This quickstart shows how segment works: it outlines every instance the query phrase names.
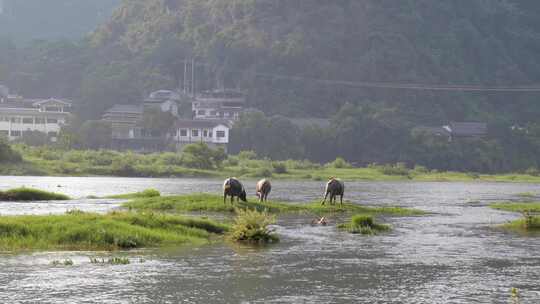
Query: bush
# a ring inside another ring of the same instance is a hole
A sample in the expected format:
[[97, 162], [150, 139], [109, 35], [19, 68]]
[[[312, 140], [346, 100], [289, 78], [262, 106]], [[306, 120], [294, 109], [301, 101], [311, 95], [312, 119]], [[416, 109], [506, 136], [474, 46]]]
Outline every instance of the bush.
[[257, 159], [257, 155], [256, 152], [252, 151], [241, 151], [238, 155], [237, 157], [241, 160], [252, 160]]
[[413, 169], [415, 173], [426, 174], [430, 172], [429, 169], [428, 169], [424, 166], [419, 165], [415, 165], [414, 169]]
[[275, 223], [275, 217], [270, 215], [266, 212], [259, 212], [255, 210], [247, 210], [237, 209], [237, 217], [229, 235], [230, 239], [234, 241], [256, 244], [265, 244], [277, 242], [279, 241], [279, 239], [268, 226]]
[[353, 166], [342, 158], [341, 157], [337, 157], [333, 162], [327, 164], [328, 168], [329, 167], [340, 169], [347, 168], [352, 168]]
[[284, 174], [288, 172], [286, 163], [282, 162], [274, 162], [272, 163], [273, 171], [274, 173], [279, 174]]
[[376, 165], [377, 170], [383, 174], [388, 175], [409, 176], [409, 170], [404, 163], [398, 163], [394, 165], [387, 164], [389, 165], [377, 166]]
[[525, 172], [525, 174], [533, 176], [540, 176], [540, 170], [537, 170], [539, 169], [535, 167], [532, 167], [528, 168]]
[[22, 157], [21, 156], [18, 152], [14, 151], [8, 143], [6, 139], [0, 136], [0, 163], [11, 162], [18, 162], [22, 161]]

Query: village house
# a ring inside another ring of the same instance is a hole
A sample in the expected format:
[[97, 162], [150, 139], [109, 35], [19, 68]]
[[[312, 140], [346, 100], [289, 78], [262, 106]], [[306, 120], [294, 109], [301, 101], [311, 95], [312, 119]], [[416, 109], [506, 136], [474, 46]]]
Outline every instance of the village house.
[[170, 135], [170, 137], [176, 145], [177, 149], [181, 150], [184, 145], [195, 143], [204, 143], [212, 147], [223, 147], [227, 152], [227, 146], [229, 142], [230, 123], [228, 121], [212, 120], [177, 120], [174, 128]]
[[110, 123], [112, 130], [112, 139], [132, 139], [140, 137], [139, 130], [137, 126], [142, 119], [143, 113], [143, 106], [139, 105], [121, 105], [117, 104], [112, 107], [105, 112], [102, 117], [102, 120]]
[[144, 100], [144, 109], [151, 108], [155, 108], [159, 109], [163, 112], [170, 112], [173, 116], [178, 117], [179, 115], [179, 111], [178, 104], [182, 101], [182, 96], [178, 93], [174, 91], [166, 90], [157, 90], [159, 91], [152, 92], [149, 97]]
[[239, 119], [245, 105], [245, 97], [243, 93], [235, 90], [215, 90], [209, 91], [202, 92], [196, 96], [192, 104], [193, 115], [194, 119], [221, 119], [234, 121]]
[[59, 133], [63, 125], [67, 124], [70, 114], [67, 110], [72, 106], [72, 103], [66, 100], [54, 98], [44, 99], [24, 99], [20, 96], [10, 95], [7, 88], [4, 85], [0, 90], [0, 136], [4, 136], [11, 140], [19, 139], [24, 136], [25, 132], [34, 131], [42, 132], [48, 136], [51, 141], [56, 141]]

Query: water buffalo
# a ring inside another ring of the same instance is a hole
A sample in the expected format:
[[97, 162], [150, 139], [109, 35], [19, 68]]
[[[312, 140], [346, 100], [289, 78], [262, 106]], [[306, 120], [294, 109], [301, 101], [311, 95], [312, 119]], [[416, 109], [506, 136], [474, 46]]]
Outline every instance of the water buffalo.
[[267, 201], [267, 197], [271, 191], [272, 187], [270, 181], [267, 179], [261, 179], [256, 185], [256, 194], [259, 198], [259, 202]]
[[236, 196], [238, 201], [241, 200], [245, 202], [247, 202], [246, 192], [243, 185], [242, 184], [239, 180], [233, 177], [232, 177], [225, 180], [223, 185], [224, 197], [224, 203], [226, 203], [226, 200], [227, 196], [231, 196], [231, 203], [235, 202], [234, 201], [234, 197]]
[[340, 195], [340, 203], [342, 206], [343, 202], [343, 197], [345, 189], [344, 182], [339, 179], [334, 178], [332, 177], [328, 182], [326, 185], [325, 194], [324, 199], [321, 205], [324, 205], [329, 194], [330, 196], [330, 202], [331, 204], [336, 202], [336, 197]]

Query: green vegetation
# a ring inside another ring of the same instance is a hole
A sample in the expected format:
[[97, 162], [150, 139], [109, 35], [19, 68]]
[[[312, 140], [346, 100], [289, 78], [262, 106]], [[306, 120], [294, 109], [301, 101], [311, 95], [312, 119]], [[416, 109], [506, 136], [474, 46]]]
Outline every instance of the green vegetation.
[[356, 234], [373, 235], [382, 232], [387, 231], [391, 229], [389, 225], [382, 224], [376, 223], [372, 215], [361, 214], [357, 214], [352, 217], [349, 223], [339, 225], [338, 228], [347, 230], [351, 233]]
[[114, 257], [106, 260], [104, 258], [100, 259], [96, 258], [90, 258], [90, 262], [93, 264], [102, 264], [121, 265], [127, 265], [131, 263], [132, 262], [128, 259], [130, 258], [122, 257]]
[[533, 198], [537, 196], [537, 194], [532, 192], [526, 192], [522, 193], [518, 193], [517, 196], [525, 198]]
[[59, 260], [55, 260], [51, 262], [51, 265], [54, 266], [73, 266], [74, 264], [74, 262], [70, 259], [66, 259], [62, 261]]
[[148, 213], [132, 213], [114, 212], [104, 215], [86, 213], [75, 211], [61, 215], [0, 217], [0, 251], [44, 249], [42, 250], [110, 250], [185, 244], [202, 244], [208, 242], [213, 235], [222, 235], [228, 230], [228, 226], [205, 219]]
[[141, 192], [125, 194], [108, 196], [107, 198], [118, 199], [126, 199], [145, 198], [160, 197], [161, 193], [157, 190], [153, 189], [147, 189]]
[[374, 214], [388, 214], [402, 216], [425, 214], [419, 210], [397, 207], [368, 207], [349, 203], [345, 203], [342, 207], [338, 204], [334, 205], [327, 204], [322, 206], [319, 201], [307, 204], [297, 204], [289, 202], [274, 202], [272, 201], [260, 203], [254, 198], [249, 198], [248, 203], [238, 202], [235, 201], [231, 206], [229, 199], [224, 205], [222, 196], [210, 194], [188, 194], [190, 195], [166, 196], [146, 198], [137, 198], [122, 205], [129, 209], [148, 211], [171, 212], [234, 212], [239, 209], [253, 209], [259, 211], [266, 211], [272, 213], [304, 213], [309, 212], [318, 214], [336, 212], [352, 212]]
[[495, 209], [508, 211], [515, 212], [540, 212], [540, 202], [504, 202], [502, 203], [498, 203], [492, 204], [489, 206]]
[[540, 232], [540, 216], [534, 216], [527, 212], [524, 212], [522, 218], [502, 225], [503, 228], [520, 232], [532, 233], [536, 233]]
[[38, 201], [61, 200], [67, 200], [71, 199], [67, 196], [62, 194], [48, 192], [40, 190], [28, 188], [21, 188], [13, 189], [5, 191], [0, 191], [0, 201]]
[[266, 212], [260, 212], [256, 210], [249, 210], [238, 209], [236, 212], [237, 216], [229, 234], [229, 238], [234, 241], [253, 244], [265, 244], [278, 242], [279, 240], [278, 236], [269, 228], [269, 225], [274, 224], [276, 220], [274, 216], [270, 215]]
[[32, 147], [24, 145], [15, 145], [13, 149], [22, 155], [24, 161], [18, 164], [0, 165], [0, 173], [7, 175], [93, 176], [167, 177], [194, 177], [223, 178], [231, 176], [242, 178], [253, 178], [270, 177], [274, 179], [309, 180], [324, 181], [333, 176], [346, 180], [387, 181], [482, 181], [505, 182], [540, 182], [540, 176], [521, 174], [502, 174], [496, 175], [453, 172], [442, 172], [419, 166], [408, 168], [402, 163], [391, 165], [370, 165], [364, 168], [355, 168], [341, 158], [324, 165], [305, 160], [273, 161], [269, 159], [257, 159], [257, 154], [249, 151], [226, 157], [221, 150], [212, 150], [205, 146], [196, 145], [182, 153], [166, 152], [162, 153], [142, 154], [104, 150], [66, 150], [50, 147]]

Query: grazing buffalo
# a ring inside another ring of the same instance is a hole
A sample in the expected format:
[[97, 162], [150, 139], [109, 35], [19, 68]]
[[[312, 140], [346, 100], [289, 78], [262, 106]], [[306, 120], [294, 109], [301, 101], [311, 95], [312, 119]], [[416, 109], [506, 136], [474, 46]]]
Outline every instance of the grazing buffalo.
[[343, 197], [345, 189], [345, 186], [343, 182], [339, 179], [334, 178], [332, 177], [328, 182], [326, 185], [324, 200], [323, 199], [322, 205], [324, 205], [329, 194], [330, 196], [330, 202], [331, 204], [336, 202], [336, 197], [340, 195], [340, 200], [341, 206], [343, 203]]
[[272, 187], [270, 181], [267, 179], [261, 179], [256, 185], [256, 194], [259, 198], [259, 202], [267, 201], [267, 197], [271, 191]]
[[233, 177], [232, 177], [225, 180], [223, 185], [224, 197], [224, 203], [226, 203], [226, 200], [227, 196], [231, 196], [231, 203], [235, 202], [234, 201], [234, 197], [236, 196], [238, 201], [241, 199], [242, 201], [247, 202], [246, 192], [243, 185], [242, 184], [239, 180]]

